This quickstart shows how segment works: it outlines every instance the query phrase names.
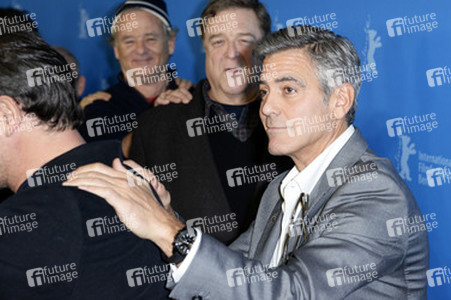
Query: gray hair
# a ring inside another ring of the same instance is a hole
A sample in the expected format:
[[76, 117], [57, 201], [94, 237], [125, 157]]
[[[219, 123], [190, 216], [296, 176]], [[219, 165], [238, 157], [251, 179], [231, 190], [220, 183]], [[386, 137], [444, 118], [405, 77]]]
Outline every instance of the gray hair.
[[[317, 77], [323, 90], [324, 100], [327, 103], [330, 96], [336, 87], [346, 82], [350, 83], [353, 87], [355, 92], [353, 105], [345, 117], [348, 124], [353, 124], [355, 114], [357, 107], [357, 96], [359, 92], [362, 80], [361, 75], [360, 60], [357, 52], [351, 41], [344, 37], [335, 34], [331, 31], [307, 25], [302, 26], [285, 28], [273, 33], [263, 40], [254, 51], [254, 55], [261, 66], [265, 58], [270, 55], [282, 51], [292, 49], [306, 49], [310, 56], [317, 72]], [[340, 84], [331, 78], [336, 78], [337, 72], [340, 72], [341, 77]]]

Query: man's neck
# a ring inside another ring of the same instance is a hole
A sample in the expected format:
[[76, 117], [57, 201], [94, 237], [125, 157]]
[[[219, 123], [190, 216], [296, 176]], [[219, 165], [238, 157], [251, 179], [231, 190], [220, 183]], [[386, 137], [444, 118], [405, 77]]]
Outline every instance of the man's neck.
[[349, 125], [342, 123], [328, 138], [324, 138], [319, 145], [317, 144], [312, 147], [301, 149], [303, 150], [291, 157], [293, 160], [298, 171], [300, 172], [306, 168], [310, 164], [322, 153], [330, 146], [345, 132]]
[[256, 100], [258, 95], [255, 92], [247, 91], [244, 93], [236, 95], [229, 95], [211, 88], [208, 92], [208, 95], [210, 99], [221, 104], [238, 106], [239, 105], [244, 105], [248, 104], [253, 101]]
[[76, 130], [67, 130], [60, 132], [48, 132], [36, 128], [28, 133], [16, 143], [16, 157], [21, 158], [19, 159], [11, 161], [11, 168], [9, 168], [8, 181], [8, 185], [12, 191], [16, 192], [27, 177], [27, 171], [33, 169], [39, 168], [55, 158], [85, 143], [83, 139]]
[[154, 98], [158, 97], [161, 93], [165, 91], [168, 85], [168, 81], [164, 80], [166, 81], [159, 81], [155, 83], [142, 85], [138, 86], [135, 86], [136, 90], [142, 94], [146, 99], [150, 98]]

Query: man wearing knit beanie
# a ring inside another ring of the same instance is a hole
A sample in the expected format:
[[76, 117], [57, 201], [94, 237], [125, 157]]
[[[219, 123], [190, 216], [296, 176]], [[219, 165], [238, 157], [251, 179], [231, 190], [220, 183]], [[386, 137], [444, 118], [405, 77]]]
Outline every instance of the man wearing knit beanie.
[[177, 85], [174, 80], [177, 75], [174, 63], [168, 64], [169, 57], [173, 54], [175, 47], [175, 42], [177, 30], [173, 29], [168, 16], [166, 4], [163, 0], [127, 0], [116, 10], [111, 27], [111, 41], [116, 59], [120, 62], [121, 69], [117, 84], [105, 90], [112, 98], [108, 101], [95, 101], [84, 108], [85, 118], [84, 123], [79, 130], [86, 141], [110, 139], [122, 139], [136, 128], [137, 124], [137, 117], [146, 110], [152, 107], [155, 100], [161, 93], [168, 89], [176, 89]]

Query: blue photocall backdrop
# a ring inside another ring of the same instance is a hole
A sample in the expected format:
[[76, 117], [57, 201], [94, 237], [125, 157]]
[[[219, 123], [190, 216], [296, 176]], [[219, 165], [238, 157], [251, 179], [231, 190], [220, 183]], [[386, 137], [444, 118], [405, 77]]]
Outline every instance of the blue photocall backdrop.
[[[430, 269], [428, 273], [429, 299], [451, 299], [451, 258], [450, 251], [451, 203], [450, 199], [451, 139], [448, 131], [451, 127], [451, 0], [425, 1], [421, 0], [411, 1], [313, 1], [297, 0], [267, 1], [261, 1], [267, 6], [272, 18], [274, 31], [292, 24], [310, 24], [330, 29], [349, 38], [357, 48], [365, 71], [355, 123], [361, 130], [372, 148], [380, 155], [390, 158], [416, 197], [427, 224], [427, 228], [414, 228], [428, 231], [430, 243]], [[106, 34], [88, 34], [86, 22], [94, 18], [111, 17], [115, 9], [122, 1], [116, 0], [84, 0], [72, 1], [50, 0], [0, 0], [0, 6], [23, 9], [35, 14], [40, 32], [49, 43], [62, 46], [72, 51], [81, 63], [81, 73], [87, 77], [87, 88], [84, 95], [106, 88], [115, 81], [119, 66], [106, 39]], [[204, 65], [204, 56], [199, 36], [190, 37], [189, 32], [196, 32], [195, 28], [187, 28], [186, 21], [198, 17], [208, 1], [168, 0], [168, 8], [171, 21], [179, 30], [175, 53], [170, 61], [176, 64], [179, 76], [196, 82], [205, 76]], [[392, 228], [386, 227], [393, 234], [405, 234], [405, 227]]]

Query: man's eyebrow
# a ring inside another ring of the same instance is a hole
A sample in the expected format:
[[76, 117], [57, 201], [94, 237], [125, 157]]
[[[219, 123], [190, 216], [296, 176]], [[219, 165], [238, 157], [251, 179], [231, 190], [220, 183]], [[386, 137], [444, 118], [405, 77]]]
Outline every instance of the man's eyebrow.
[[157, 36], [155, 37], [159, 36], [159, 34], [154, 32], [149, 32], [144, 34], [146, 35], [144, 36]]
[[277, 83], [284, 82], [293, 82], [300, 86], [305, 87], [305, 83], [301, 80], [292, 76], [286, 76], [275, 79], [276, 84]]
[[[239, 33], [238, 36], [243, 37], [250, 37], [254, 39], [255, 40], [257, 40], [256, 36], [254, 34], [247, 32], [243, 33]], [[224, 36], [224, 34], [222, 33], [217, 33], [219, 34], [214, 34], [209, 37], [208, 40], [211, 41], [213, 39], [218, 38]]]
[[256, 40], [257, 39], [255, 35], [249, 32], [243, 32], [245, 33], [240, 33], [238, 34], [240, 37], [247, 36], [251, 37]]
[[222, 37], [224, 35], [221, 33], [217, 34], [215, 34], [211, 35], [208, 39], [210, 41], [216, 38]]
[[124, 35], [120, 37], [120, 40], [123, 40], [134, 37], [130, 35]]
[[[150, 32], [149, 33], [145, 33], [144, 36], [147, 37], [156, 37], [160, 36], [156, 33]], [[126, 40], [124, 39], [134, 38], [134, 36], [130, 35], [125, 35], [121, 37], [120, 40]]]

